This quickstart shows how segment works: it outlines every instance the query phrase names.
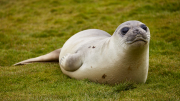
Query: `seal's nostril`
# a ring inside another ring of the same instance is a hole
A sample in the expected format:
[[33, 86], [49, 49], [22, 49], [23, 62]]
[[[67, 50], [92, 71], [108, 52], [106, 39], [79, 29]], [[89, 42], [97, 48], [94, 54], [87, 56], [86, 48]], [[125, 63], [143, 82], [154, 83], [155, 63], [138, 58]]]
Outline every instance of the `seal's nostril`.
[[136, 32], [139, 32], [139, 29], [135, 29]]
[[141, 34], [140, 30], [139, 29], [135, 29], [133, 32], [135, 35], [140, 34]]
[[139, 31], [139, 29], [135, 29], [135, 31]]

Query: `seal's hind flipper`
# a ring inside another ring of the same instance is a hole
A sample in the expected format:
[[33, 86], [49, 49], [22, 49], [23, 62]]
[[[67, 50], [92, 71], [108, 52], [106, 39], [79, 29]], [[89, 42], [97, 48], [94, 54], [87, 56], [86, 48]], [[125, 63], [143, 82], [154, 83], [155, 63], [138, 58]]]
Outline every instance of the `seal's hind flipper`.
[[14, 66], [18, 65], [22, 65], [31, 63], [36, 62], [59, 62], [59, 56], [61, 49], [62, 48], [55, 50], [49, 53], [38, 57], [25, 60], [18, 63], [14, 64]]

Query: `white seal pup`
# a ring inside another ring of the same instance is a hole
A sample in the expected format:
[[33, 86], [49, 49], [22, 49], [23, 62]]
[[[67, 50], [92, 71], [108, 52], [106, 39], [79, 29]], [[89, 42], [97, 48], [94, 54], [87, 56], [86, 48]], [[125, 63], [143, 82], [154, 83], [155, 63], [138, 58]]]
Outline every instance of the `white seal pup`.
[[82, 31], [74, 35], [66, 41], [62, 48], [54, 51], [45, 55], [35, 58], [30, 59], [20, 62], [14, 65], [18, 65], [25, 64], [35, 62], [42, 62], [59, 61], [60, 66], [63, 73], [73, 78], [81, 80], [82, 79], [88, 79], [92, 81], [100, 83], [115, 84], [125, 81], [133, 81], [139, 83], [145, 83], [148, 74], [149, 62], [149, 53], [150, 31], [146, 25], [139, 21], [127, 21], [118, 26], [118, 27], [115, 31], [112, 36], [106, 32], [98, 29], [91, 29]]

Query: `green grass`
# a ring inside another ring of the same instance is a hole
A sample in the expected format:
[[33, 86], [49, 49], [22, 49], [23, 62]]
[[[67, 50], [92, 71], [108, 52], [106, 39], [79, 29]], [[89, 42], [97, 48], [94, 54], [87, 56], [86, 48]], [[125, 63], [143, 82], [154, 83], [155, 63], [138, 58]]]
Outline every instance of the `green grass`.
[[[58, 0], [0, 0], [0, 100], [77, 100], [135, 100], [180, 100], [180, 26], [180, 1], [178, 0], [120, 0]], [[68, 77], [61, 72], [58, 64], [52, 63], [48, 63], [42, 64], [38, 63], [20, 66], [12, 66], [13, 64], [22, 60], [45, 54], [61, 47], [67, 39], [76, 33], [82, 30], [94, 28], [104, 30], [112, 34], [121, 22], [127, 21], [129, 20], [138, 20], [144, 23], [149, 27], [151, 32], [150, 53], [150, 62], [148, 78], [146, 84], [136, 84], [131, 82], [127, 82], [113, 86], [94, 83], [87, 80], [83, 80], [79, 81]]]

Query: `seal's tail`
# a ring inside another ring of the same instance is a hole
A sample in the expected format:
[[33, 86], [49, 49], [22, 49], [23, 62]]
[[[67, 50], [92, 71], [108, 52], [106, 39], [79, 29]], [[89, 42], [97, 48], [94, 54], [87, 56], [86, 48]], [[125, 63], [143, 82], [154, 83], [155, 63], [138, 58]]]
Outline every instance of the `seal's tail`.
[[59, 56], [61, 49], [62, 48], [55, 50], [47, 54], [34, 58], [29, 59], [19, 62], [15, 64], [14, 65], [14, 66], [18, 65], [22, 65], [31, 63], [36, 62], [58, 62], [59, 60]]

